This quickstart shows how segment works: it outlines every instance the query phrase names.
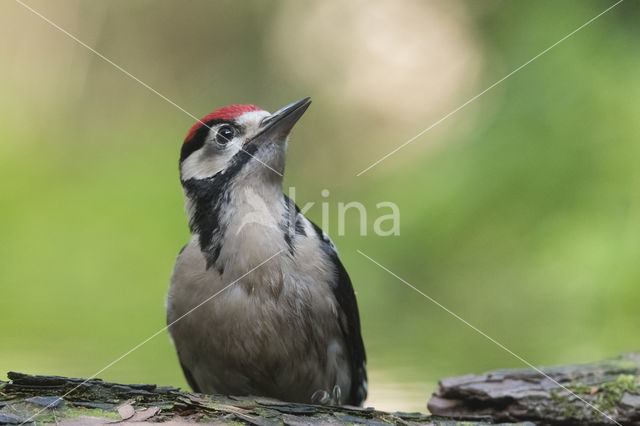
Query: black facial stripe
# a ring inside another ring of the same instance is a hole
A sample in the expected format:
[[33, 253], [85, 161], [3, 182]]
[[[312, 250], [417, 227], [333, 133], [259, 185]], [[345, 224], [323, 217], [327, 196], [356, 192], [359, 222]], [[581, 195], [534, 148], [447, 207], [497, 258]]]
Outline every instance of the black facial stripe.
[[229, 124], [237, 127], [232, 121], [219, 119], [213, 119], [205, 122], [196, 132], [192, 139], [187, 142], [183, 143], [181, 150], [180, 157], [180, 163], [186, 159], [189, 155], [203, 147], [206, 141], [206, 138], [209, 132], [210, 128], [220, 124]]
[[219, 256], [226, 224], [220, 222], [221, 212], [230, 201], [230, 189], [232, 181], [250, 160], [257, 150], [257, 146], [248, 145], [245, 150], [237, 152], [231, 159], [227, 168], [211, 177], [200, 179], [192, 178], [182, 182], [187, 196], [194, 202], [194, 210], [189, 225], [192, 233], [199, 233], [200, 245], [207, 259], [207, 268], [214, 265]]

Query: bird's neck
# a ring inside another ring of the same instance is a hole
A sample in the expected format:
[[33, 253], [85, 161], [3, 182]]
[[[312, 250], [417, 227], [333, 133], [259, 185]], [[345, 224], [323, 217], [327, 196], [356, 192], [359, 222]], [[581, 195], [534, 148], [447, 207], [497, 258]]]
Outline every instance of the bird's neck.
[[248, 271], [278, 252], [286, 249], [287, 245], [284, 235], [287, 205], [280, 186], [274, 185], [237, 185], [231, 184], [224, 186], [216, 185], [212, 180], [184, 181], [186, 205], [191, 231], [199, 236], [200, 247], [207, 261], [207, 268], [214, 267], [221, 273], [235, 274]]

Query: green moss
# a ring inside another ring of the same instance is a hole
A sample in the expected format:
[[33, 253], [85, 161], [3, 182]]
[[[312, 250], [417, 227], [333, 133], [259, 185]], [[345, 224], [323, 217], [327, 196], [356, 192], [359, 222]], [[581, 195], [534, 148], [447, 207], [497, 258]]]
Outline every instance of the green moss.
[[71, 407], [70, 407], [62, 409], [58, 411], [63, 415], [64, 418], [72, 418], [82, 416], [105, 418], [117, 420], [121, 420], [121, 416], [117, 412], [98, 409], [98, 408]]
[[[632, 393], [640, 393], [640, 377], [627, 374], [620, 374], [615, 381], [611, 381], [595, 386], [596, 387], [586, 385], [580, 382], [576, 382], [566, 386], [569, 390], [589, 401], [601, 411], [609, 411], [618, 405], [625, 392]], [[580, 415], [580, 410], [575, 403], [576, 402], [571, 400], [570, 395], [560, 395], [556, 392], [552, 390], [551, 395], [552, 401], [560, 406], [562, 412], [566, 417], [573, 418], [577, 418], [576, 415]], [[597, 411], [593, 410], [594, 414]]]
[[[119, 414], [113, 411], [108, 411], [99, 409], [79, 407], [67, 406], [53, 410], [49, 409], [43, 411], [41, 407], [33, 407], [28, 409], [31, 414], [27, 413], [21, 412], [21, 407], [25, 407], [24, 403], [14, 407], [15, 410], [26, 418], [31, 415], [35, 415], [34, 420], [41, 424], [57, 424], [60, 420], [74, 418], [82, 416], [93, 417], [111, 420], [122, 420]], [[31, 404], [26, 405], [31, 407]]]
[[583, 394], [585, 395], [590, 394], [591, 388], [591, 387], [584, 384], [580, 382], [576, 382], [572, 384], [567, 386], [567, 388], [576, 394], [581, 395], [579, 394]]
[[640, 386], [640, 380], [637, 376], [622, 374], [621, 373], [615, 381], [606, 383], [600, 386], [596, 395], [595, 403], [602, 410], [609, 410], [617, 405], [625, 392], [634, 393], [638, 393]]
[[[554, 405], [554, 409], [559, 415], [561, 417], [568, 419], [573, 419], [584, 420], [585, 415], [584, 411], [581, 411], [574, 401], [570, 399], [570, 395], [560, 395], [556, 390], [550, 390], [550, 396]], [[582, 390], [584, 389], [581, 384], [574, 384], [570, 386], [578, 385], [578, 389]], [[579, 393], [570, 387], [566, 387], [575, 393]]]

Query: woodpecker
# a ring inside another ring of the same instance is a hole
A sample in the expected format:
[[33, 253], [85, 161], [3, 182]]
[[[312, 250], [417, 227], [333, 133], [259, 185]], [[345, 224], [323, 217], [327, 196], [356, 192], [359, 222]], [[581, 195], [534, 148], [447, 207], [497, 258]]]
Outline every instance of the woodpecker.
[[167, 301], [167, 322], [186, 380], [195, 392], [263, 396], [294, 402], [361, 406], [367, 395], [366, 355], [361, 335], [358, 307], [351, 282], [332, 241], [319, 227], [304, 216], [294, 202], [283, 194], [282, 185], [287, 144], [291, 130], [312, 102], [309, 97], [289, 105], [272, 114], [254, 105], [232, 105], [216, 110], [191, 127], [181, 148], [179, 166], [191, 237], [178, 256], [172, 275]]

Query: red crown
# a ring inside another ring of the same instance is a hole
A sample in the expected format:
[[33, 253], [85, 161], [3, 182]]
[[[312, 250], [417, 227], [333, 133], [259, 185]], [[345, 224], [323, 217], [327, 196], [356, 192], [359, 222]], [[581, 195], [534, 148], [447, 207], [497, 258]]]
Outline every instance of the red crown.
[[207, 121], [214, 120], [233, 120], [247, 112], [256, 111], [260, 111], [263, 109], [251, 104], [244, 105], [231, 105], [218, 109], [207, 115], [193, 125], [190, 129], [184, 141], [185, 143], [191, 140], [195, 134]]

